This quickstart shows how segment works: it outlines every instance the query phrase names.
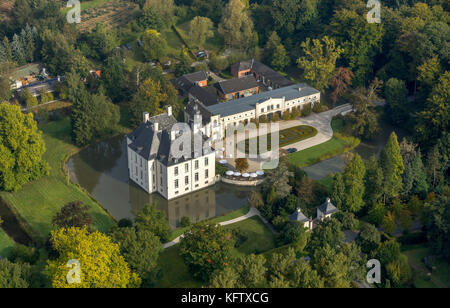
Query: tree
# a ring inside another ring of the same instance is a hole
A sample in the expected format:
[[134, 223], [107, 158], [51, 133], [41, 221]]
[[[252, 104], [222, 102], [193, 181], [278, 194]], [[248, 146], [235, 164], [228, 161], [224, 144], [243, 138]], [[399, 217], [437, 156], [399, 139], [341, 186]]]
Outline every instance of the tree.
[[331, 78], [330, 83], [331, 87], [333, 88], [333, 92], [331, 94], [331, 98], [334, 104], [337, 103], [338, 99], [344, 94], [347, 93], [351, 85], [351, 81], [354, 76], [354, 74], [347, 68], [343, 67], [339, 67]]
[[369, 255], [376, 249], [377, 249], [379, 244], [381, 241], [381, 235], [380, 233], [375, 226], [371, 224], [366, 223], [364, 224], [363, 224], [358, 235], [356, 239], [356, 243], [361, 247], [362, 252], [363, 252]]
[[145, 2], [143, 6], [143, 11], [152, 10], [159, 13], [163, 19], [165, 24], [169, 26], [173, 23], [175, 7], [174, 0], [145, 0]]
[[141, 40], [142, 42], [142, 46], [144, 53], [144, 57], [149, 61], [156, 60], [161, 61], [163, 57], [167, 55], [167, 44], [164, 38], [155, 30], [146, 30], [142, 36]]
[[296, 222], [291, 222], [285, 225], [285, 226], [280, 234], [280, 240], [284, 245], [291, 244], [295, 251], [299, 253], [303, 252], [308, 242], [309, 237], [310, 233], [307, 233], [307, 231], [303, 224], [304, 223]]
[[151, 116], [157, 115], [163, 112], [162, 104], [168, 97], [161, 85], [159, 81], [155, 82], [153, 79], [149, 78], [141, 83], [137, 92], [130, 103], [130, 110], [133, 117], [131, 120], [132, 124], [139, 124], [142, 120], [142, 114], [145, 112], [149, 112]]
[[417, 123], [415, 129], [416, 138], [423, 144], [428, 145], [433, 145], [433, 142], [441, 137], [444, 131], [448, 131], [450, 115], [450, 106], [448, 103], [450, 100], [450, 72], [447, 71], [440, 77], [438, 82], [434, 87], [430, 96], [427, 100], [424, 110], [420, 112], [417, 117]]
[[0, 59], [0, 102], [6, 101], [10, 99], [12, 95], [10, 77], [12, 73], [15, 66], [15, 64], [11, 62], [6, 61], [2, 62]]
[[387, 106], [387, 112], [391, 120], [395, 124], [399, 124], [405, 121], [407, 117], [408, 113], [407, 99], [408, 91], [404, 82], [400, 80], [394, 78], [390, 78], [386, 83], [385, 88], [385, 94]]
[[101, 76], [101, 80], [109, 97], [115, 102], [119, 102], [123, 100], [128, 99], [129, 93], [128, 89], [127, 72], [126, 66], [121, 57], [116, 55], [117, 56], [112, 56], [107, 59]]
[[269, 37], [264, 48], [264, 57], [266, 62], [269, 63], [271, 62], [274, 55], [278, 46], [281, 45], [281, 40], [276, 31], [273, 31]]
[[340, 209], [344, 208], [345, 200], [345, 186], [343, 176], [341, 173], [336, 173], [333, 178], [333, 183], [332, 198], [336, 206]]
[[34, 107], [38, 105], [38, 101], [36, 97], [30, 93], [29, 89], [26, 88], [21, 94], [21, 99], [27, 108], [29, 108]]
[[402, 188], [402, 175], [404, 171], [404, 167], [397, 136], [393, 131], [388, 140], [386, 145], [382, 151], [380, 157], [380, 166], [382, 167], [384, 175], [384, 180], [383, 184], [384, 192], [384, 203], [387, 198], [391, 198], [398, 195]]
[[383, 172], [379, 164], [376, 156], [371, 156], [365, 163], [365, 167], [366, 171], [364, 180], [365, 186], [365, 194], [364, 198], [365, 202], [372, 205], [378, 202], [381, 198], [383, 194]]
[[345, 198], [343, 204], [343, 208], [348, 211], [354, 213], [359, 212], [364, 204], [363, 199], [365, 189], [364, 185], [365, 169], [364, 163], [361, 158], [357, 153], [352, 160], [347, 166], [344, 171], [343, 179], [345, 190]]
[[188, 38], [189, 36], [189, 41], [195, 44], [200, 47], [203, 46], [206, 40], [214, 35], [213, 28], [214, 24], [209, 18], [205, 17], [196, 16], [190, 21], [189, 26], [189, 31]]
[[74, 201], [76, 202], [71, 202], [63, 206], [63, 207], [55, 216], [52, 221], [53, 225], [54, 225], [58, 228], [67, 228], [74, 227], [81, 228], [85, 227], [89, 230], [93, 222], [93, 218], [88, 212], [90, 208], [89, 206], [84, 204], [80, 201]]
[[306, 79], [311, 81], [312, 85], [320, 91], [323, 91], [329, 87], [331, 77], [332, 77], [335, 70], [336, 62], [343, 50], [339, 47], [337, 47], [334, 39], [325, 36], [321, 39], [308, 39], [301, 44], [304, 56], [300, 57], [297, 61], [299, 68], [303, 69], [305, 78]]
[[393, 212], [388, 211], [384, 217], [383, 220], [383, 227], [386, 232], [392, 236], [396, 229], [396, 222], [395, 217]]
[[366, 139], [371, 139], [379, 132], [378, 117], [375, 111], [375, 103], [378, 99], [377, 94], [383, 82], [375, 78], [368, 88], [361, 87], [355, 90], [350, 96], [350, 102], [353, 108], [354, 112], [348, 116], [353, 123], [353, 128], [356, 135]]
[[151, 232], [160, 238], [161, 242], [165, 242], [168, 241], [171, 233], [171, 229], [168, 222], [166, 218], [166, 214], [162, 211], [158, 210], [155, 203], [145, 206], [136, 216], [135, 223], [136, 221], [136, 228], [139, 230], [146, 230]]
[[248, 11], [241, 0], [230, 0], [223, 12], [222, 19], [219, 25], [218, 31], [224, 38], [225, 43], [227, 46], [241, 50], [247, 50], [256, 45], [253, 27], [253, 22], [248, 13]]
[[31, 278], [32, 278], [31, 267], [29, 264], [23, 263], [13, 263], [5, 259], [0, 259], [0, 288], [4, 289], [9, 288], [27, 288], [30, 286]]
[[324, 280], [324, 286], [328, 288], [350, 288], [350, 282], [346, 277], [348, 273], [349, 269], [347, 263], [347, 257], [342, 253], [332, 248], [326, 243], [325, 246], [321, 247], [314, 251], [314, 252], [311, 264], [313, 269], [315, 269], [318, 273]]
[[45, 151], [45, 144], [42, 138], [42, 134], [38, 129], [32, 114], [23, 114], [18, 106], [14, 106], [5, 104], [0, 104], [0, 162], [0, 189], [8, 191], [16, 191], [21, 188], [24, 184], [37, 179], [42, 176], [47, 175], [49, 171], [49, 166], [43, 159], [43, 155]]
[[217, 270], [221, 270], [228, 266], [231, 256], [230, 254], [234, 244], [234, 242], [230, 231], [219, 225], [208, 223], [200, 223], [193, 226], [190, 231], [185, 234], [180, 243], [180, 251], [190, 271], [194, 277], [203, 281], [209, 281], [213, 272]]
[[450, 239], [448, 235], [450, 230], [450, 204], [448, 196], [439, 196], [436, 200], [425, 203], [422, 218], [426, 227], [428, 240], [434, 253], [444, 256], [448, 260], [450, 260]]
[[274, 169], [267, 170], [266, 174], [265, 187], [274, 187], [276, 194], [279, 198], [284, 198], [290, 194], [292, 188], [289, 184], [289, 177], [293, 176], [293, 173], [289, 171], [288, 163], [285, 159], [281, 158], [278, 167]]
[[249, 167], [248, 159], [246, 158], [238, 158], [234, 160], [236, 161], [235, 162], [236, 168], [239, 172], [243, 172], [247, 170]]
[[307, 204], [311, 204], [314, 198], [314, 193], [313, 189], [314, 187], [314, 183], [309, 177], [305, 176], [298, 181], [296, 183], [295, 189], [296, 193], [300, 200], [302, 200]]
[[271, 64], [274, 68], [278, 70], [282, 70], [289, 64], [290, 60], [289, 56], [287, 54], [285, 47], [281, 44], [276, 47], [276, 48], [272, 58]]
[[318, 249], [327, 245], [334, 249], [344, 240], [345, 236], [341, 228], [341, 223], [332, 217], [331, 219], [327, 219], [316, 227], [316, 228], [312, 234], [308, 246], [310, 252], [314, 253]]
[[115, 129], [119, 122], [120, 118], [119, 107], [113, 104], [102, 92], [93, 95], [87, 92], [87, 91], [83, 85], [80, 90], [76, 95], [75, 100], [73, 103], [71, 119], [72, 127], [72, 137], [75, 143], [80, 146], [86, 145], [94, 141], [111, 133]]
[[110, 234], [112, 241], [119, 245], [121, 254], [132, 270], [139, 274], [143, 281], [143, 286], [147, 287], [151, 286], [154, 273], [157, 267], [157, 262], [160, 254], [163, 248], [159, 238], [147, 229], [138, 229], [131, 227], [126, 228], [116, 228], [111, 231]]
[[343, 48], [342, 57], [342, 63], [354, 73], [353, 84], [360, 86], [364, 85], [371, 75], [375, 61], [375, 57], [381, 49], [381, 43], [383, 35], [383, 29], [378, 24], [372, 23], [368, 23], [366, 19], [366, 14], [361, 14], [353, 7], [362, 3], [358, 1], [348, 9], [344, 8], [336, 11], [330, 23], [331, 34], [329, 35], [336, 39], [336, 44], [338, 44]]
[[[119, 245], [113, 243], [109, 237], [99, 232], [89, 233], [86, 229], [74, 228], [62, 229], [52, 231], [51, 240], [53, 247], [58, 253], [58, 258], [54, 260], [48, 260], [46, 270], [48, 277], [50, 280], [53, 288], [116, 288], [139, 287], [140, 283], [140, 278], [134, 273], [132, 273], [128, 265], [120, 254]], [[80, 262], [80, 283], [69, 284], [67, 280], [67, 262], [74, 259]]]

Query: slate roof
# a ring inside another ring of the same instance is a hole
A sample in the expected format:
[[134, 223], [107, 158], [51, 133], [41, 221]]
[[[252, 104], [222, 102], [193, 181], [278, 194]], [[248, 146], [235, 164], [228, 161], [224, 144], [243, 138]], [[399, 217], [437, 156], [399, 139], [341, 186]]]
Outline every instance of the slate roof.
[[210, 106], [219, 103], [218, 97], [215, 94], [211, 93], [211, 90], [206, 88], [197, 86], [194, 86], [190, 88], [189, 93], [190, 94], [198, 100], [204, 105], [206, 106]]
[[173, 82], [175, 87], [185, 93], [188, 93], [191, 88], [198, 82], [201, 81], [209, 79], [204, 71], [199, 71], [194, 73], [186, 74], [178, 78]]
[[241, 71], [247, 70], [251, 69], [253, 65], [254, 59], [250, 59], [252, 60], [247, 60], [236, 63], [231, 66], [232, 70]]
[[283, 87], [288, 86], [293, 84], [290, 80], [283, 76], [266, 65], [258, 61], [254, 61], [253, 63], [252, 70], [260, 75], [264, 76], [266, 79], [270, 80], [271, 83], [275, 84], [279, 87]]
[[274, 70], [261, 62], [257, 61], [253, 59], [249, 59], [232, 65], [232, 70], [243, 71], [250, 69], [258, 74], [263, 76], [272, 83], [277, 85], [279, 87], [283, 87], [288, 86], [293, 84], [291, 81]]
[[220, 114], [222, 118], [223, 117], [232, 115], [256, 109], [256, 104], [275, 98], [281, 98], [285, 97], [287, 100], [291, 100], [304, 97], [315, 94], [321, 93], [317, 90], [304, 83], [301, 83], [282, 88], [277, 89], [234, 100], [228, 101], [227, 103], [223, 103], [210, 106], [207, 107], [210, 112], [214, 115]]
[[321, 205], [318, 208], [319, 211], [326, 215], [333, 214], [339, 211], [331, 202], [330, 198], [326, 198], [328, 199]]
[[212, 114], [202, 102], [194, 101], [190, 101], [185, 108], [186, 113], [187, 113], [193, 118], [196, 114], [200, 114], [202, 117], [202, 121], [203, 125], [207, 125], [210, 121]]
[[[195, 153], [193, 144], [191, 144], [192, 153], [190, 157], [174, 158], [172, 155], [172, 149], [175, 145], [171, 139], [171, 130], [173, 125], [177, 123], [176, 119], [172, 116], [168, 116], [166, 113], [150, 118], [147, 123], [143, 123], [133, 132], [127, 136], [132, 141], [129, 147], [145, 159], [150, 160], [157, 159], [163, 164], [167, 166], [175, 165], [199, 156], [199, 154]], [[158, 123], [158, 131], [155, 131], [154, 127], [154, 123]], [[206, 136], [202, 136], [203, 141], [207, 140]], [[195, 140], [193, 136], [191, 142]]]
[[219, 82], [215, 85], [220, 91], [226, 95], [258, 87], [258, 83], [253, 75], [249, 75], [244, 77], [227, 80]]
[[298, 221], [304, 223], [309, 221], [309, 219], [302, 213], [300, 209], [298, 209], [288, 218], [292, 221]]
[[186, 79], [192, 83], [195, 83], [200, 81], [207, 80], [208, 78], [206, 74], [206, 72], [202, 71], [192, 73], [183, 75]]

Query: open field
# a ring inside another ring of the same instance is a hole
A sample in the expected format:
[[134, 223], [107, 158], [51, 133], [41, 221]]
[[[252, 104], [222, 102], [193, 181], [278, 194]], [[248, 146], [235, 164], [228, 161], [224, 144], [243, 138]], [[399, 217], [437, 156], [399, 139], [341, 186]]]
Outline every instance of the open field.
[[[108, 28], [114, 28], [122, 26], [126, 24], [131, 20], [138, 9], [138, 6], [134, 3], [117, 0], [93, 0], [91, 1], [85, 1], [81, 2], [81, 20], [80, 29], [83, 31], [88, 31], [94, 28], [97, 23], [102, 23]], [[61, 9], [63, 14], [67, 14], [70, 8]]]
[[2, 0], [0, 4], [0, 22], [5, 20], [9, 20], [10, 19], [10, 15], [9, 15], [11, 10], [14, 5], [15, 0]]
[[[225, 227], [229, 229], [239, 228], [241, 233], [247, 238], [236, 248], [232, 252], [232, 256], [237, 257], [253, 253], [257, 250], [261, 253], [271, 250], [275, 247], [275, 240], [274, 236], [271, 232], [258, 217], [254, 217]], [[183, 259], [180, 255], [179, 245], [176, 245], [164, 250], [161, 254], [159, 259], [159, 263], [163, 271], [163, 278], [157, 283], [157, 287], [184, 288], [190, 288], [201, 287], [202, 283], [194, 280], [185, 264]]]
[[25, 220], [28, 225], [25, 228], [35, 240], [42, 240], [47, 237], [52, 228], [51, 220], [58, 211], [66, 204], [73, 201], [81, 201], [90, 206], [90, 213], [95, 220], [95, 225], [99, 230], [107, 232], [114, 223], [113, 218], [96, 202], [91, 198], [80, 188], [76, 185], [71, 183], [63, 170], [63, 163], [70, 154], [80, 150], [71, 143], [70, 134], [70, 119], [66, 118], [60, 121], [47, 124], [41, 126], [47, 150], [43, 158], [49, 163], [51, 168], [50, 175], [28, 184], [18, 191], [13, 193], [1, 192], [0, 197], [8, 203], [12, 209]]
[[450, 288], [450, 264], [444, 260], [440, 259], [436, 261], [435, 265], [436, 269], [429, 275], [430, 271], [425, 265], [423, 261], [424, 257], [429, 256], [431, 252], [430, 248], [420, 245], [414, 245], [409, 247], [405, 247], [403, 252], [408, 258], [411, 267], [413, 271], [414, 286], [417, 288]]
[[0, 256], [3, 257], [7, 256], [11, 248], [13, 247], [14, 243], [3, 230], [0, 226]]
[[305, 167], [322, 161], [351, 150], [360, 144], [360, 140], [356, 138], [342, 135], [341, 133], [343, 126], [342, 119], [333, 119], [331, 124], [333, 129], [334, 134], [332, 139], [324, 143], [289, 155], [289, 161], [299, 167]]
[[[204, 46], [189, 46], [190, 48], [197, 49], [206, 49], [212, 51], [214, 51], [217, 55], [223, 48], [224, 50], [224, 44], [223, 39], [218, 33], [217, 29], [215, 27], [213, 30], [213, 36], [207, 39], [205, 42]], [[177, 28], [185, 40], [188, 41], [189, 29], [189, 22], [186, 22], [181, 24], [177, 25]]]

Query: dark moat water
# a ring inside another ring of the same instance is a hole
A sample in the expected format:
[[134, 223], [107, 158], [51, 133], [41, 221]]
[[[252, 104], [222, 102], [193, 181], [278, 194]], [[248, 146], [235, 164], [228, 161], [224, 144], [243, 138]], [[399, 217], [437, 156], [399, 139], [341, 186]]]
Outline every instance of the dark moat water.
[[71, 158], [68, 162], [67, 166], [71, 179], [83, 187], [105, 207], [115, 219], [131, 218], [146, 205], [156, 201], [159, 209], [164, 210], [167, 214], [170, 225], [175, 228], [179, 226], [180, 219], [185, 216], [189, 217], [192, 223], [223, 215], [241, 208], [247, 204], [247, 197], [253, 188], [242, 188], [220, 183], [208, 188], [170, 201], [166, 200], [156, 193], [149, 195], [128, 179], [128, 174], [126, 142], [122, 136], [89, 147]]

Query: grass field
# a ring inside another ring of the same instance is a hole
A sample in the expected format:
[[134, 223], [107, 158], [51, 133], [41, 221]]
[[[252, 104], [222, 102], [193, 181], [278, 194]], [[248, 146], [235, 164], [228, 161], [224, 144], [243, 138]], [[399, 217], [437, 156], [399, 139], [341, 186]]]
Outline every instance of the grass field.
[[[163, 272], [163, 277], [158, 283], [156, 287], [165, 288], [192, 288], [201, 287], [202, 283], [193, 279], [186, 266], [183, 259], [180, 255], [179, 245], [175, 245], [163, 251], [158, 259]], [[233, 249], [232, 254], [235, 257], [253, 253], [257, 250], [261, 253], [271, 250], [275, 247], [275, 237], [259, 218], [255, 217], [225, 227], [228, 228], [239, 228], [241, 231], [247, 238], [238, 248]]]
[[242, 221], [238, 223], [226, 226], [225, 228], [230, 229], [239, 229], [239, 233], [247, 239], [243, 243], [234, 249], [233, 248], [232, 256], [237, 257], [254, 253], [257, 254], [266, 252], [275, 248], [275, 237], [271, 230], [263, 223], [259, 217], [252, 217], [252, 218]]
[[26, 231], [32, 231], [30, 235], [42, 240], [47, 237], [52, 228], [51, 220], [58, 211], [66, 204], [73, 201], [81, 201], [90, 206], [90, 213], [95, 220], [95, 226], [101, 231], [107, 231], [114, 223], [112, 217], [96, 202], [92, 199], [76, 185], [71, 183], [63, 171], [63, 164], [67, 156], [79, 150], [72, 144], [70, 138], [70, 118], [65, 118], [64, 120], [47, 124], [40, 127], [43, 133], [47, 151], [44, 155], [44, 159], [49, 163], [51, 168], [50, 175], [28, 184], [18, 191], [13, 193], [1, 192], [0, 197], [4, 199], [11, 207], [16, 212], [25, 220], [29, 227]]
[[289, 161], [299, 167], [305, 167], [322, 161], [351, 150], [360, 144], [360, 140], [356, 138], [342, 135], [340, 132], [342, 129], [343, 124], [341, 119], [333, 119], [332, 124], [334, 135], [332, 139], [324, 143], [289, 155]]
[[[310, 126], [301, 125], [299, 126], [293, 127], [283, 130], [279, 132], [279, 147], [281, 148], [300, 141], [311, 138], [317, 135], [318, 131], [314, 128]], [[270, 151], [271, 149], [271, 134], [267, 134], [269, 135], [260, 136], [256, 139], [259, 140], [256, 142], [259, 154], [259, 144], [260, 140], [267, 140], [267, 150]], [[251, 140], [255, 141], [255, 137], [251, 139], [245, 139], [245, 152], [248, 153], [249, 145]], [[242, 144], [243, 140], [238, 146]]]
[[13, 246], [14, 244], [14, 243], [3, 230], [0, 226], [0, 256], [5, 257], [9, 254], [9, 252]]
[[423, 261], [424, 257], [429, 256], [431, 252], [430, 248], [424, 246], [418, 245], [413, 245], [415, 246], [406, 247], [403, 252], [408, 258], [411, 267], [413, 271], [414, 286], [418, 288], [450, 288], [450, 264], [443, 260], [437, 260], [435, 265], [436, 269], [429, 275], [430, 271], [425, 265]]

